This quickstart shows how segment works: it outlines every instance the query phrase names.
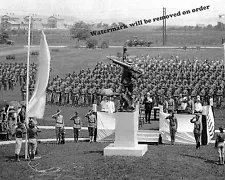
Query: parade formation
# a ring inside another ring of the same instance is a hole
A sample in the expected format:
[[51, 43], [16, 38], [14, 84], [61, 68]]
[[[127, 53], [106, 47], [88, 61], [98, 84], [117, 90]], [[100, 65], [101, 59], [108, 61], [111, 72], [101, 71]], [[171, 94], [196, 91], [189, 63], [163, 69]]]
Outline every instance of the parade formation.
[[[129, 58], [129, 62], [137, 69], [142, 69], [144, 72], [143, 76], [134, 81], [132, 79], [133, 87], [133, 91], [132, 95], [134, 100], [142, 102], [144, 97], [148, 91], [155, 100], [155, 105], [162, 104], [162, 105], [171, 98], [173, 98], [177, 107], [180, 101], [184, 101], [188, 102], [189, 99], [199, 96], [203, 104], [207, 104], [212, 96], [216, 107], [221, 107], [225, 96], [224, 67], [220, 60], [200, 60], [196, 58], [185, 60], [180, 59], [178, 56], [172, 56], [168, 60], [160, 56], [152, 57], [149, 55], [144, 55], [133, 58]], [[52, 105], [73, 106], [91, 106], [93, 103], [100, 104], [104, 89], [112, 89], [114, 100], [120, 100], [120, 93], [123, 87], [120, 84], [122, 76], [122, 69], [119, 64], [111, 63], [105, 64], [101, 62], [98, 62], [93, 69], [82, 69], [78, 72], [67, 73], [65, 77], [57, 75], [49, 80], [47, 91], [47, 103]], [[22, 63], [0, 63], [0, 91], [14, 90], [16, 86], [19, 86], [21, 91], [21, 100], [24, 101], [26, 93], [26, 64]], [[34, 90], [36, 75], [37, 65], [33, 63], [31, 66], [30, 74], [29, 95], [31, 96]]]

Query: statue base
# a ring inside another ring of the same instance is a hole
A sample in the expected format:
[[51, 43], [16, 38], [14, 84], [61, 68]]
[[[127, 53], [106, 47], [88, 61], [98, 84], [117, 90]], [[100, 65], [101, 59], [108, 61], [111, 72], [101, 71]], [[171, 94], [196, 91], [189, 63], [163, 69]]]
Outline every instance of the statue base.
[[137, 107], [134, 112], [117, 112], [115, 116], [116, 116], [115, 135], [115, 142], [109, 145], [105, 148], [104, 149], [104, 156], [115, 156], [113, 155], [120, 156], [143, 156], [146, 152], [148, 150], [148, 146], [146, 145], [139, 145], [138, 142], [137, 138], [138, 128], [139, 109]]
[[136, 147], [116, 147], [115, 144], [111, 143], [113, 144], [108, 145], [105, 149], [104, 147], [104, 156], [136, 156], [138, 157], [142, 156], [146, 153], [148, 149], [147, 145], [139, 145]]

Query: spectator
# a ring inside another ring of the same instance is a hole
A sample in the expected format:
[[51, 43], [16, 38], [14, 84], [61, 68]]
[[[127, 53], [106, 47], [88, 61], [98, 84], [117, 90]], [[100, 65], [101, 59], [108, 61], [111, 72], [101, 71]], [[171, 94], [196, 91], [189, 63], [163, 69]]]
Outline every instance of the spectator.
[[23, 134], [26, 134], [25, 125], [24, 127], [23, 123], [19, 122], [18, 121], [17, 126], [15, 130], [15, 133], [14, 132], [13, 136], [15, 135], [15, 158], [17, 162], [21, 161], [19, 159], [19, 155], [21, 150], [22, 142]]
[[170, 132], [171, 140], [171, 144], [174, 145], [175, 143], [175, 136], [177, 131], [178, 125], [177, 119], [174, 115], [174, 112], [173, 112], [167, 117], [165, 118], [168, 119], [169, 119], [169, 124]]
[[201, 119], [199, 114], [195, 114], [197, 115], [191, 119], [190, 122], [193, 123], [194, 123], [194, 131], [193, 131], [196, 143], [196, 149], [200, 149], [200, 141], [202, 129], [202, 124]]
[[63, 115], [61, 115], [61, 111], [59, 108], [56, 112], [56, 114], [52, 115], [52, 119], [53, 117], [56, 121], [56, 127], [55, 125], [56, 134], [56, 141], [59, 145], [61, 142], [62, 138], [62, 134], [64, 130], [64, 122]]
[[89, 118], [88, 119], [88, 129], [90, 140], [90, 142], [93, 142], [94, 140], [94, 136], [95, 130], [97, 126], [97, 122], [96, 115], [93, 114], [95, 113], [91, 110], [90, 109], [88, 113], [85, 117]]
[[79, 134], [80, 129], [81, 131], [82, 124], [81, 119], [78, 115], [78, 113], [79, 112], [75, 111], [74, 116], [73, 116], [69, 119], [72, 120], [74, 124], [73, 126], [74, 136], [74, 142], [78, 142]]
[[106, 96], [103, 96], [103, 98], [100, 104], [101, 104], [101, 111], [106, 112], [108, 111], [108, 106], [107, 105], [108, 101]]
[[194, 105], [194, 113], [202, 113], [203, 109], [202, 105], [200, 101], [201, 100], [197, 98], [197, 100], [195, 104]]
[[109, 101], [107, 103], [107, 107], [108, 113], [114, 113], [115, 111], [115, 105], [113, 101], [112, 102], [112, 97], [109, 97]]
[[225, 133], [223, 131], [223, 127], [221, 126], [220, 125], [219, 130], [220, 131], [216, 136], [215, 146], [218, 150], [219, 156], [219, 163], [220, 165], [224, 165], [224, 147]]
[[147, 122], [151, 124], [150, 120], [151, 116], [151, 112], [154, 104], [152, 97], [151, 97], [149, 92], [148, 91], [144, 99], [143, 103], [145, 106], [145, 118], [146, 124]]

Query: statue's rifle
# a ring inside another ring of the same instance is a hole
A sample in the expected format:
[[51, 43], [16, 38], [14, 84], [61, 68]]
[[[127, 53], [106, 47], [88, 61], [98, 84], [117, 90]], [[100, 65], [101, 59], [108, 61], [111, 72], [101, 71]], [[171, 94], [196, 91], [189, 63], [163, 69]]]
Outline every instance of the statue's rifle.
[[140, 74], [144, 73], [142, 71], [134, 69], [132, 66], [124, 62], [122, 62], [118, 60], [114, 59], [110, 57], [106, 57], [110, 60], [112, 60], [112, 62], [121, 66], [127, 68], [136, 73]]

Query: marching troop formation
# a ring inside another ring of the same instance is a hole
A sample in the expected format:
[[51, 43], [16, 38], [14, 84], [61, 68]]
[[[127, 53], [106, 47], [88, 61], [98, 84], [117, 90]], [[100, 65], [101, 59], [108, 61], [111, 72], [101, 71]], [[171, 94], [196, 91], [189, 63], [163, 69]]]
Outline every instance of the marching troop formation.
[[[185, 60], [182, 60], [177, 56], [166, 59], [159, 56], [155, 57], [150, 57], [150, 55], [137, 56], [139, 57], [132, 58], [133, 66], [144, 70], [143, 76], [134, 81], [134, 96], [133, 98], [142, 102], [145, 95], [149, 92], [154, 99], [155, 105], [162, 104], [167, 108], [169, 108], [171, 99], [173, 98], [175, 109], [183, 102], [188, 102], [189, 100], [200, 96], [201, 102], [205, 104], [209, 103], [209, 99], [213, 97], [216, 107], [221, 107], [225, 94], [224, 88], [225, 86], [224, 76], [225, 76], [223, 64], [218, 60], [198, 60], [197, 58]], [[49, 80], [47, 91], [47, 103], [50, 104], [70, 106], [89, 106], [95, 103], [99, 104], [101, 101], [103, 89], [112, 89], [114, 93], [114, 100], [119, 100], [121, 88], [120, 84], [121, 78], [121, 67], [114, 64], [105, 64], [99, 61], [91, 71], [90, 67], [86, 70], [82, 69], [78, 72], [67, 73], [64, 78], [57, 75]], [[0, 65], [0, 90], [13, 90], [18, 83], [21, 88], [22, 100], [25, 100], [26, 90], [26, 64], [20, 63], [5, 63]], [[35, 85], [37, 65], [33, 63], [30, 67], [30, 75], [29, 94], [32, 95]]]

